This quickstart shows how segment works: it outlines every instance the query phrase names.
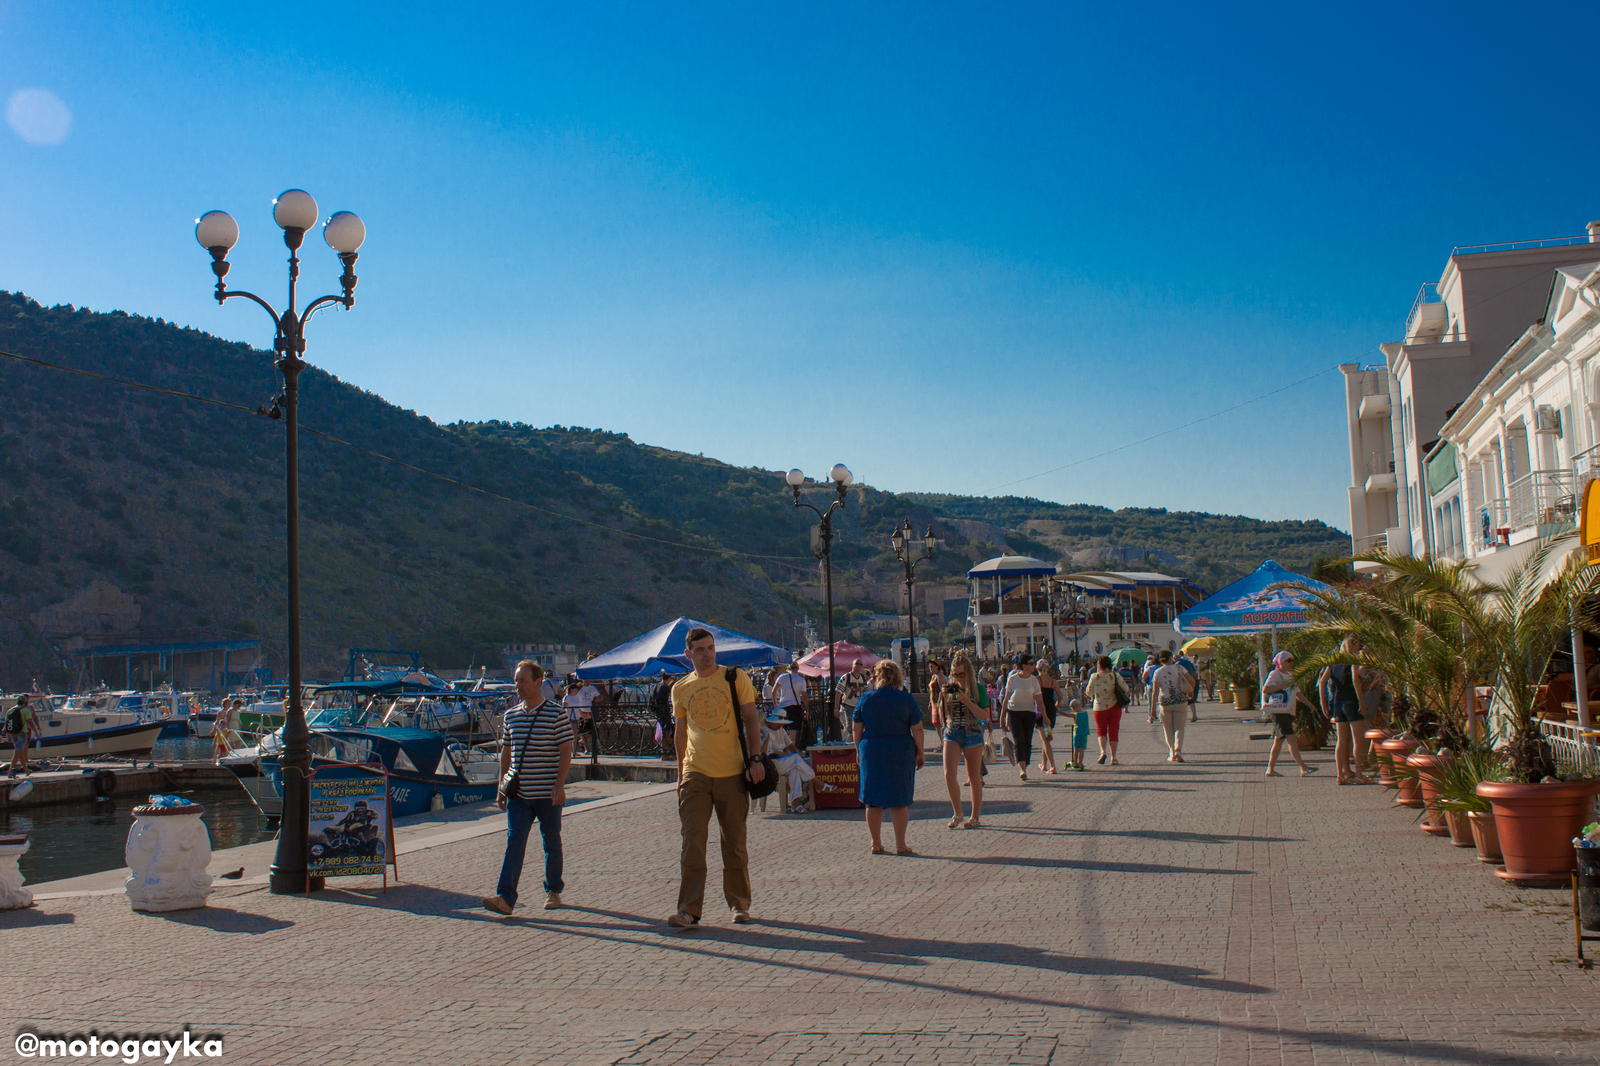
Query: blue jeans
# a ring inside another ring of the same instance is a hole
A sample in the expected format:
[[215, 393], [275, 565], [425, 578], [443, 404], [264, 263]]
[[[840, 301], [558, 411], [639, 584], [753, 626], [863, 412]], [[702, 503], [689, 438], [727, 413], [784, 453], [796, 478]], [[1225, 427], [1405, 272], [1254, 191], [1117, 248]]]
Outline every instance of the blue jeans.
[[515, 904], [527, 842], [535, 818], [539, 822], [545, 855], [544, 892], [563, 892], [563, 860], [560, 830], [561, 808], [554, 805], [550, 799], [525, 800], [519, 797], [510, 797], [507, 803], [508, 829], [506, 851], [496, 893], [509, 904]]

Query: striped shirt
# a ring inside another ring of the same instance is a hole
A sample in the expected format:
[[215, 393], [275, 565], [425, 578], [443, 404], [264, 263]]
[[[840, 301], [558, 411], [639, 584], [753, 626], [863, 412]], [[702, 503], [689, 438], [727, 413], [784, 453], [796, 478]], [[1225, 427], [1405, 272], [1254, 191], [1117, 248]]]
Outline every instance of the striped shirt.
[[572, 731], [565, 714], [559, 705], [544, 701], [531, 711], [521, 702], [506, 713], [502, 726], [502, 744], [510, 747], [512, 768], [519, 772], [518, 797], [524, 800], [550, 799], [560, 767], [561, 747], [573, 744]]

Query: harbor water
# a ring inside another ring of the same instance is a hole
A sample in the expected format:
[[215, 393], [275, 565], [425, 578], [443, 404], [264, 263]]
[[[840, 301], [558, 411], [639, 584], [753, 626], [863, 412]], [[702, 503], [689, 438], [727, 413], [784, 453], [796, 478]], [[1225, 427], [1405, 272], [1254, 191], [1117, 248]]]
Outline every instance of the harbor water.
[[[123, 867], [127, 836], [134, 820], [130, 809], [147, 801], [148, 796], [136, 794], [83, 803], [62, 803], [0, 811], [0, 833], [30, 832], [30, 848], [18, 861], [26, 886]], [[207, 825], [213, 851], [259, 842], [275, 835], [276, 825], [261, 815], [241, 786], [233, 785], [224, 788], [178, 791], [207, 809], [202, 819]], [[210, 761], [214, 753], [211, 740], [190, 737], [158, 740], [149, 758], [157, 762]]]

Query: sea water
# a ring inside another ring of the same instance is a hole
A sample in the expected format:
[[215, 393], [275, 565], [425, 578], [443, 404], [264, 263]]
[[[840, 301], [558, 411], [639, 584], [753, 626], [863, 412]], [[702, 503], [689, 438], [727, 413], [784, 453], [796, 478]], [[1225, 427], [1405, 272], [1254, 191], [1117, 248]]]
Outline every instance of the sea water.
[[[147, 794], [119, 794], [108, 800], [53, 804], [0, 811], [0, 834], [30, 832], [30, 849], [18, 859], [25, 886], [125, 867], [124, 853], [128, 833], [133, 823], [131, 808], [147, 801]], [[241, 786], [236, 785], [176, 792], [207, 808], [201, 820], [207, 825], [213, 851], [269, 840], [276, 833], [276, 823], [270, 827]], [[157, 762], [210, 761], [214, 753], [210, 739], [190, 737], [158, 740], [149, 758]]]

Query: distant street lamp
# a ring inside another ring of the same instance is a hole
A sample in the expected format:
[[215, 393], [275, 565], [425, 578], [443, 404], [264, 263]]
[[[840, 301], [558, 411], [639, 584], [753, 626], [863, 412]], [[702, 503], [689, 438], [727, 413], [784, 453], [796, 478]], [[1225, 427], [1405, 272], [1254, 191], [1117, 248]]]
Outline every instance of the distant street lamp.
[[286, 420], [286, 521], [287, 533], [289, 686], [287, 691], [280, 763], [283, 779], [283, 799], [279, 838], [268, 882], [274, 894], [300, 893], [322, 887], [322, 877], [308, 877], [310, 735], [301, 699], [302, 680], [300, 614], [297, 450], [298, 377], [308, 364], [303, 360], [305, 323], [320, 309], [335, 303], [351, 308], [357, 279], [352, 269], [365, 238], [365, 224], [353, 213], [340, 211], [323, 223], [323, 237], [344, 264], [341, 296], [325, 295], [311, 302], [303, 312], [296, 312], [296, 285], [299, 274], [298, 252], [306, 233], [317, 225], [320, 216], [317, 202], [305, 191], [291, 188], [274, 200], [273, 218], [282, 229], [284, 242], [290, 251], [287, 306], [281, 314], [254, 293], [227, 290], [224, 280], [230, 266], [226, 258], [240, 235], [236, 221], [224, 211], [209, 211], [196, 221], [195, 239], [211, 254], [216, 282], [215, 297], [220, 305], [230, 298], [244, 297], [260, 305], [272, 318], [275, 328], [276, 367], [284, 377], [284, 393], [273, 403], [270, 416]]
[[828, 673], [827, 707], [825, 729], [828, 740], [839, 740], [840, 734], [834, 704], [837, 681], [835, 666], [831, 560], [832, 518], [835, 512], [843, 507], [848, 489], [853, 482], [853, 474], [842, 464], [835, 464], [829, 472], [838, 497], [825, 512], [801, 500], [801, 488], [807, 478], [799, 468], [789, 470], [785, 479], [792, 490], [796, 509], [806, 507], [819, 516], [819, 525], [812, 529], [813, 553], [824, 560], [826, 609], [827, 617]]
[[917, 690], [914, 606], [914, 572], [917, 564], [932, 559], [939, 541], [929, 527], [921, 540], [923, 553], [914, 556], [916, 541], [908, 518], [901, 527], [896, 527], [890, 538], [896, 556], [903, 564], [905, 576], [909, 646], [907, 678], [910, 691], [915, 694]]

